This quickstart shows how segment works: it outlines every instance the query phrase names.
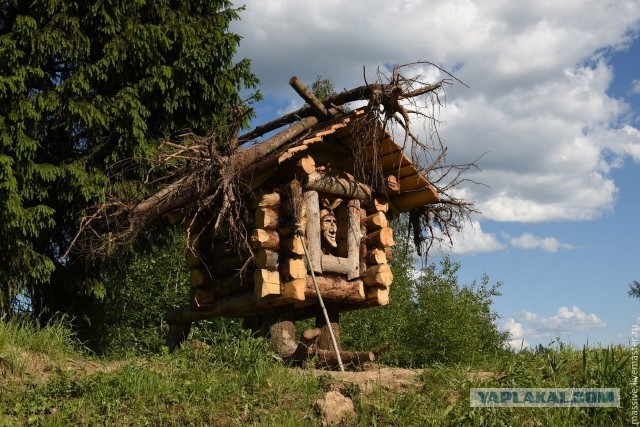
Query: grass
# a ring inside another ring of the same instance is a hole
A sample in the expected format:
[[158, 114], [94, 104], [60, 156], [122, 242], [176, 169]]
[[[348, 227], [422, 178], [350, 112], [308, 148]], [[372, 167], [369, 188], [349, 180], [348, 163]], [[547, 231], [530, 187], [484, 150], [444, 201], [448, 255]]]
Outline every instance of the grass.
[[[354, 400], [358, 426], [389, 425], [553, 426], [621, 426], [630, 423], [630, 349], [619, 347], [578, 349], [562, 345], [537, 353], [525, 351], [503, 355], [498, 359], [473, 366], [453, 365], [435, 365], [422, 370], [417, 387], [399, 392], [382, 384], [367, 392], [356, 384], [332, 381], [327, 375], [317, 377], [312, 371], [285, 368], [267, 348], [264, 341], [243, 335], [238, 338], [218, 333], [204, 338], [208, 344], [194, 342], [177, 352], [143, 357], [132, 355], [116, 360], [95, 359], [84, 352], [62, 320], [42, 329], [25, 322], [0, 323], [0, 426], [28, 425], [47, 426], [92, 425], [139, 426], [207, 425], [306, 426], [321, 425], [312, 403], [330, 389], [337, 389]], [[622, 396], [622, 408], [505, 408], [497, 409], [469, 407], [469, 389], [473, 387], [620, 387]]]

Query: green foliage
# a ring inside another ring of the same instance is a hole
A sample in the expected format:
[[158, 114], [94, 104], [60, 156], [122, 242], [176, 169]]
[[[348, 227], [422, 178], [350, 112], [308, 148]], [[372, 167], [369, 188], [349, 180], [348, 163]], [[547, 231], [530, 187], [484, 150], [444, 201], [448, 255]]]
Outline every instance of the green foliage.
[[161, 238], [144, 251], [132, 250], [116, 258], [105, 268], [104, 281], [106, 287], [105, 296], [100, 300], [93, 300], [89, 322], [79, 322], [81, 339], [86, 340], [86, 345], [100, 354], [117, 354], [128, 351], [147, 352], [158, 352], [164, 344], [164, 338], [167, 328], [163, 321], [164, 315], [168, 309], [187, 303], [190, 286], [188, 274], [184, 261], [185, 243], [184, 232], [180, 229], [173, 229], [165, 236]]
[[44, 356], [49, 360], [60, 360], [76, 354], [80, 346], [67, 318], [61, 317], [54, 318], [42, 329], [34, 320], [27, 317], [16, 317], [9, 321], [0, 323], [0, 374], [3, 367], [14, 374], [22, 374], [28, 361], [24, 354], [36, 354]]
[[640, 282], [638, 281], [632, 281], [634, 282], [630, 284], [630, 288], [628, 292], [628, 293], [630, 297], [639, 298], [640, 300]]
[[[187, 127], [200, 134], [224, 123], [230, 106], [244, 104], [239, 94], [243, 88], [255, 88], [257, 81], [246, 58], [234, 63], [234, 56], [241, 37], [229, 31], [229, 24], [240, 16], [228, 0], [188, 1], [151, 0], [139, 1], [38, 0], [32, 1], [2, 0], [0, 4], [0, 243], [0, 263], [3, 269], [0, 279], [0, 312], [9, 312], [10, 300], [25, 289], [32, 293], [35, 312], [64, 310], [81, 316], [84, 303], [79, 296], [103, 292], [98, 269], [79, 259], [60, 257], [76, 232], [79, 214], [89, 205], [100, 201], [107, 181], [104, 170], [124, 159], [152, 156], [160, 138], [167, 138]], [[120, 188], [130, 194], [138, 192], [142, 171], [134, 166], [124, 176]]]
[[311, 84], [310, 89], [313, 94], [319, 99], [323, 101], [327, 99], [336, 95], [335, 87], [332, 81], [328, 79], [322, 78], [322, 76], [318, 75], [315, 81]]
[[414, 253], [401, 224], [393, 228], [398, 230], [392, 265], [394, 282], [391, 288], [390, 303], [387, 307], [357, 311], [344, 315], [341, 329], [346, 348], [369, 349], [385, 348], [388, 343], [391, 348], [382, 353], [382, 361], [401, 366], [424, 366], [435, 362], [468, 363], [479, 361], [503, 351], [508, 335], [498, 331], [495, 321], [498, 316], [491, 308], [493, 297], [498, 296], [499, 282], [491, 286], [489, 278], [485, 273], [479, 286], [475, 281], [467, 286], [459, 284], [457, 275], [460, 265], [445, 257], [438, 267], [433, 263], [419, 272], [414, 269]]

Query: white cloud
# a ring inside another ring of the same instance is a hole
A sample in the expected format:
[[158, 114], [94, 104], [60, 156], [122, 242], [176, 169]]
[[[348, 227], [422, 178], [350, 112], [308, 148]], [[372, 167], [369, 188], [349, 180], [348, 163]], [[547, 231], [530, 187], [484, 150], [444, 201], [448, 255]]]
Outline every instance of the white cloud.
[[[489, 220], [529, 222], [594, 219], [612, 211], [618, 191], [609, 171], [628, 157], [640, 163], [640, 138], [628, 104], [606, 95], [615, 71], [604, 59], [603, 49], [624, 49], [640, 27], [640, 3], [636, 0], [580, 0], [528, 2], [455, 0], [444, 2], [432, 0], [408, 0], [393, 2], [378, 0], [331, 0], [306, 4], [302, 8], [295, 0], [248, 1], [246, 10], [234, 29], [244, 37], [239, 54], [251, 58], [267, 95], [281, 99], [284, 104], [297, 97], [287, 84], [289, 77], [294, 74], [310, 84], [318, 74], [333, 80], [338, 90], [363, 84], [362, 67], [366, 67], [368, 81], [372, 80], [376, 67], [426, 59], [453, 70], [472, 88], [454, 87], [447, 94], [448, 104], [439, 117], [447, 124], [439, 131], [449, 148], [449, 161], [467, 162], [486, 152], [479, 165], [483, 170], [470, 177], [490, 187], [467, 187], [469, 196]], [[481, 235], [473, 241], [493, 250], [499, 246], [490, 237]], [[438, 78], [431, 69], [431, 78]]]
[[463, 229], [461, 233], [454, 232], [452, 236], [453, 245], [440, 248], [441, 252], [457, 255], [473, 255], [479, 253], [484, 253], [498, 251], [506, 248], [506, 246], [498, 240], [494, 234], [490, 233], [485, 233], [482, 229], [479, 221], [472, 221], [468, 226]]
[[570, 244], [560, 242], [555, 237], [549, 237], [541, 238], [529, 233], [525, 233], [517, 237], [510, 238], [509, 241], [512, 246], [519, 249], [541, 249], [548, 252], [556, 252], [560, 249], [564, 249], [569, 250], [574, 248], [574, 246]]
[[545, 316], [526, 310], [503, 320], [499, 325], [500, 329], [504, 331], [508, 331], [510, 335], [508, 345], [512, 348], [517, 350], [523, 347], [530, 347], [530, 342], [542, 339], [553, 338], [560, 336], [565, 336], [571, 333], [606, 327], [606, 324], [600, 317], [593, 313], [586, 313], [576, 306], [574, 306], [570, 309], [565, 306], [561, 306], [553, 316]]
[[631, 84], [631, 93], [638, 94], [640, 94], [640, 80], [636, 80], [634, 79]]
[[507, 342], [507, 346], [515, 350], [520, 350], [525, 348], [530, 347], [530, 343], [524, 338], [524, 332], [523, 325], [512, 318], [506, 318], [502, 323], [499, 328], [503, 331], [509, 331], [509, 339]]
[[570, 309], [565, 306], [561, 306], [557, 311], [555, 315], [549, 316], [542, 316], [536, 313], [525, 310], [513, 317], [528, 326], [526, 333], [530, 337], [547, 336], [555, 334], [563, 334], [580, 331], [585, 331], [596, 328], [601, 328], [607, 325], [600, 317], [593, 313], [586, 313], [576, 306], [574, 306]]

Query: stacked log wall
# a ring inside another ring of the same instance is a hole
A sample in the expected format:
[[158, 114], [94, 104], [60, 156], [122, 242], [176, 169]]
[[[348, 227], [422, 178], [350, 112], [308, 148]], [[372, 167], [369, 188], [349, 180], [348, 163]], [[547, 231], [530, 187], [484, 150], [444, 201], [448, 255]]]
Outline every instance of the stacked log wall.
[[[354, 179], [350, 172], [342, 169], [350, 163], [341, 158], [338, 162], [327, 149], [315, 158], [307, 152], [289, 161], [284, 167], [280, 182], [271, 181], [253, 194], [246, 204], [253, 219], [252, 224], [247, 224], [254, 256], [251, 263], [232, 252], [225, 241], [225, 231], [214, 233], [200, 230], [193, 238], [195, 251], [187, 250], [185, 261], [191, 270], [192, 286], [192, 303], [200, 310], [212, 309], [221, 299], [244, 295], [250, 292], [267, 306], [292, 303], [299, 307], [317, 304], [317, 296], [310, 277], [304, 253], [302, 238], [295, 233], [300, 226], [307, 231], [306, 242], [308, 247], [313, 247], [311, 263], [315, 270], [325, 300], [344, 306], [346, 310], [383, 305], [389, 303], [389, 287], [393, 279], [390, 266], [393, 232], [389, 225], [390, 204], [386, 199]], [[309, 234], [308, 222], [316, 227], [320, 224], [318, 200], [326, 192], [336, 197], [335, 191], [346, 191], [350, 200], [345, 211], [352, 213], [338, 218], [340, 229], [357, 227], [358, 251], [354, 254], [345, 253], [346, 236], [342, 232], [340, 257], [322, 254], [320, 247], [321, 231], [314, 229], [313, 236]], [[305, 200], [294, 207], [291, 199], [293, 180], [303, 184]], [[349, 259], [356, 264], [355, 274], [347, 266], [341, 267]], [[238, 273], [243, 266], [249, 266], [242, 278]], [[323, 274], [322, 263], [330, 267]], [[355, 212], [355, 224], [349, 222]], [[313, 154], [320, 153], [320, 144]]]
[[389, 209], [389, 202], [381, 196], [375, 196], [367, 206], [366, 211], [362, 214], [367, 232], [364, 238], [366, 245], [365, 261], [366, 269], [363, 280], [365, 287], [367, 302], [373, 305], [387, 305], [389, 301], [389, 288], [393, 280], [393, 275], [389, 264], [391, 256], [391, 249], [394, 244], [393, 231], [389, 226], [389, 220], [387, 216]]

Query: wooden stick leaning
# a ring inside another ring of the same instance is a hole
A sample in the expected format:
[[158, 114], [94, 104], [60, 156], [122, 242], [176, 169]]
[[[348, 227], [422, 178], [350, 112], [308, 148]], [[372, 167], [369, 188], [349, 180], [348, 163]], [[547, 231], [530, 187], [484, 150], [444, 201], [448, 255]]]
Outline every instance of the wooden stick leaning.
[[[304, 239], [301, 239], [307, 263], [318, 298], [319, 303], [321, 307], [326, 324], [330, 334], [331, 339], [336, 355], [339, 367], [341, 372], [345, 372], [344, 366], [341, 359], [340, 350], [335, 337], [329, 316], [323, 301], [310, 260]], [[299, 227], [297, 231], [297, 235], [303, 236], [303, 232], [302, 227]]]

